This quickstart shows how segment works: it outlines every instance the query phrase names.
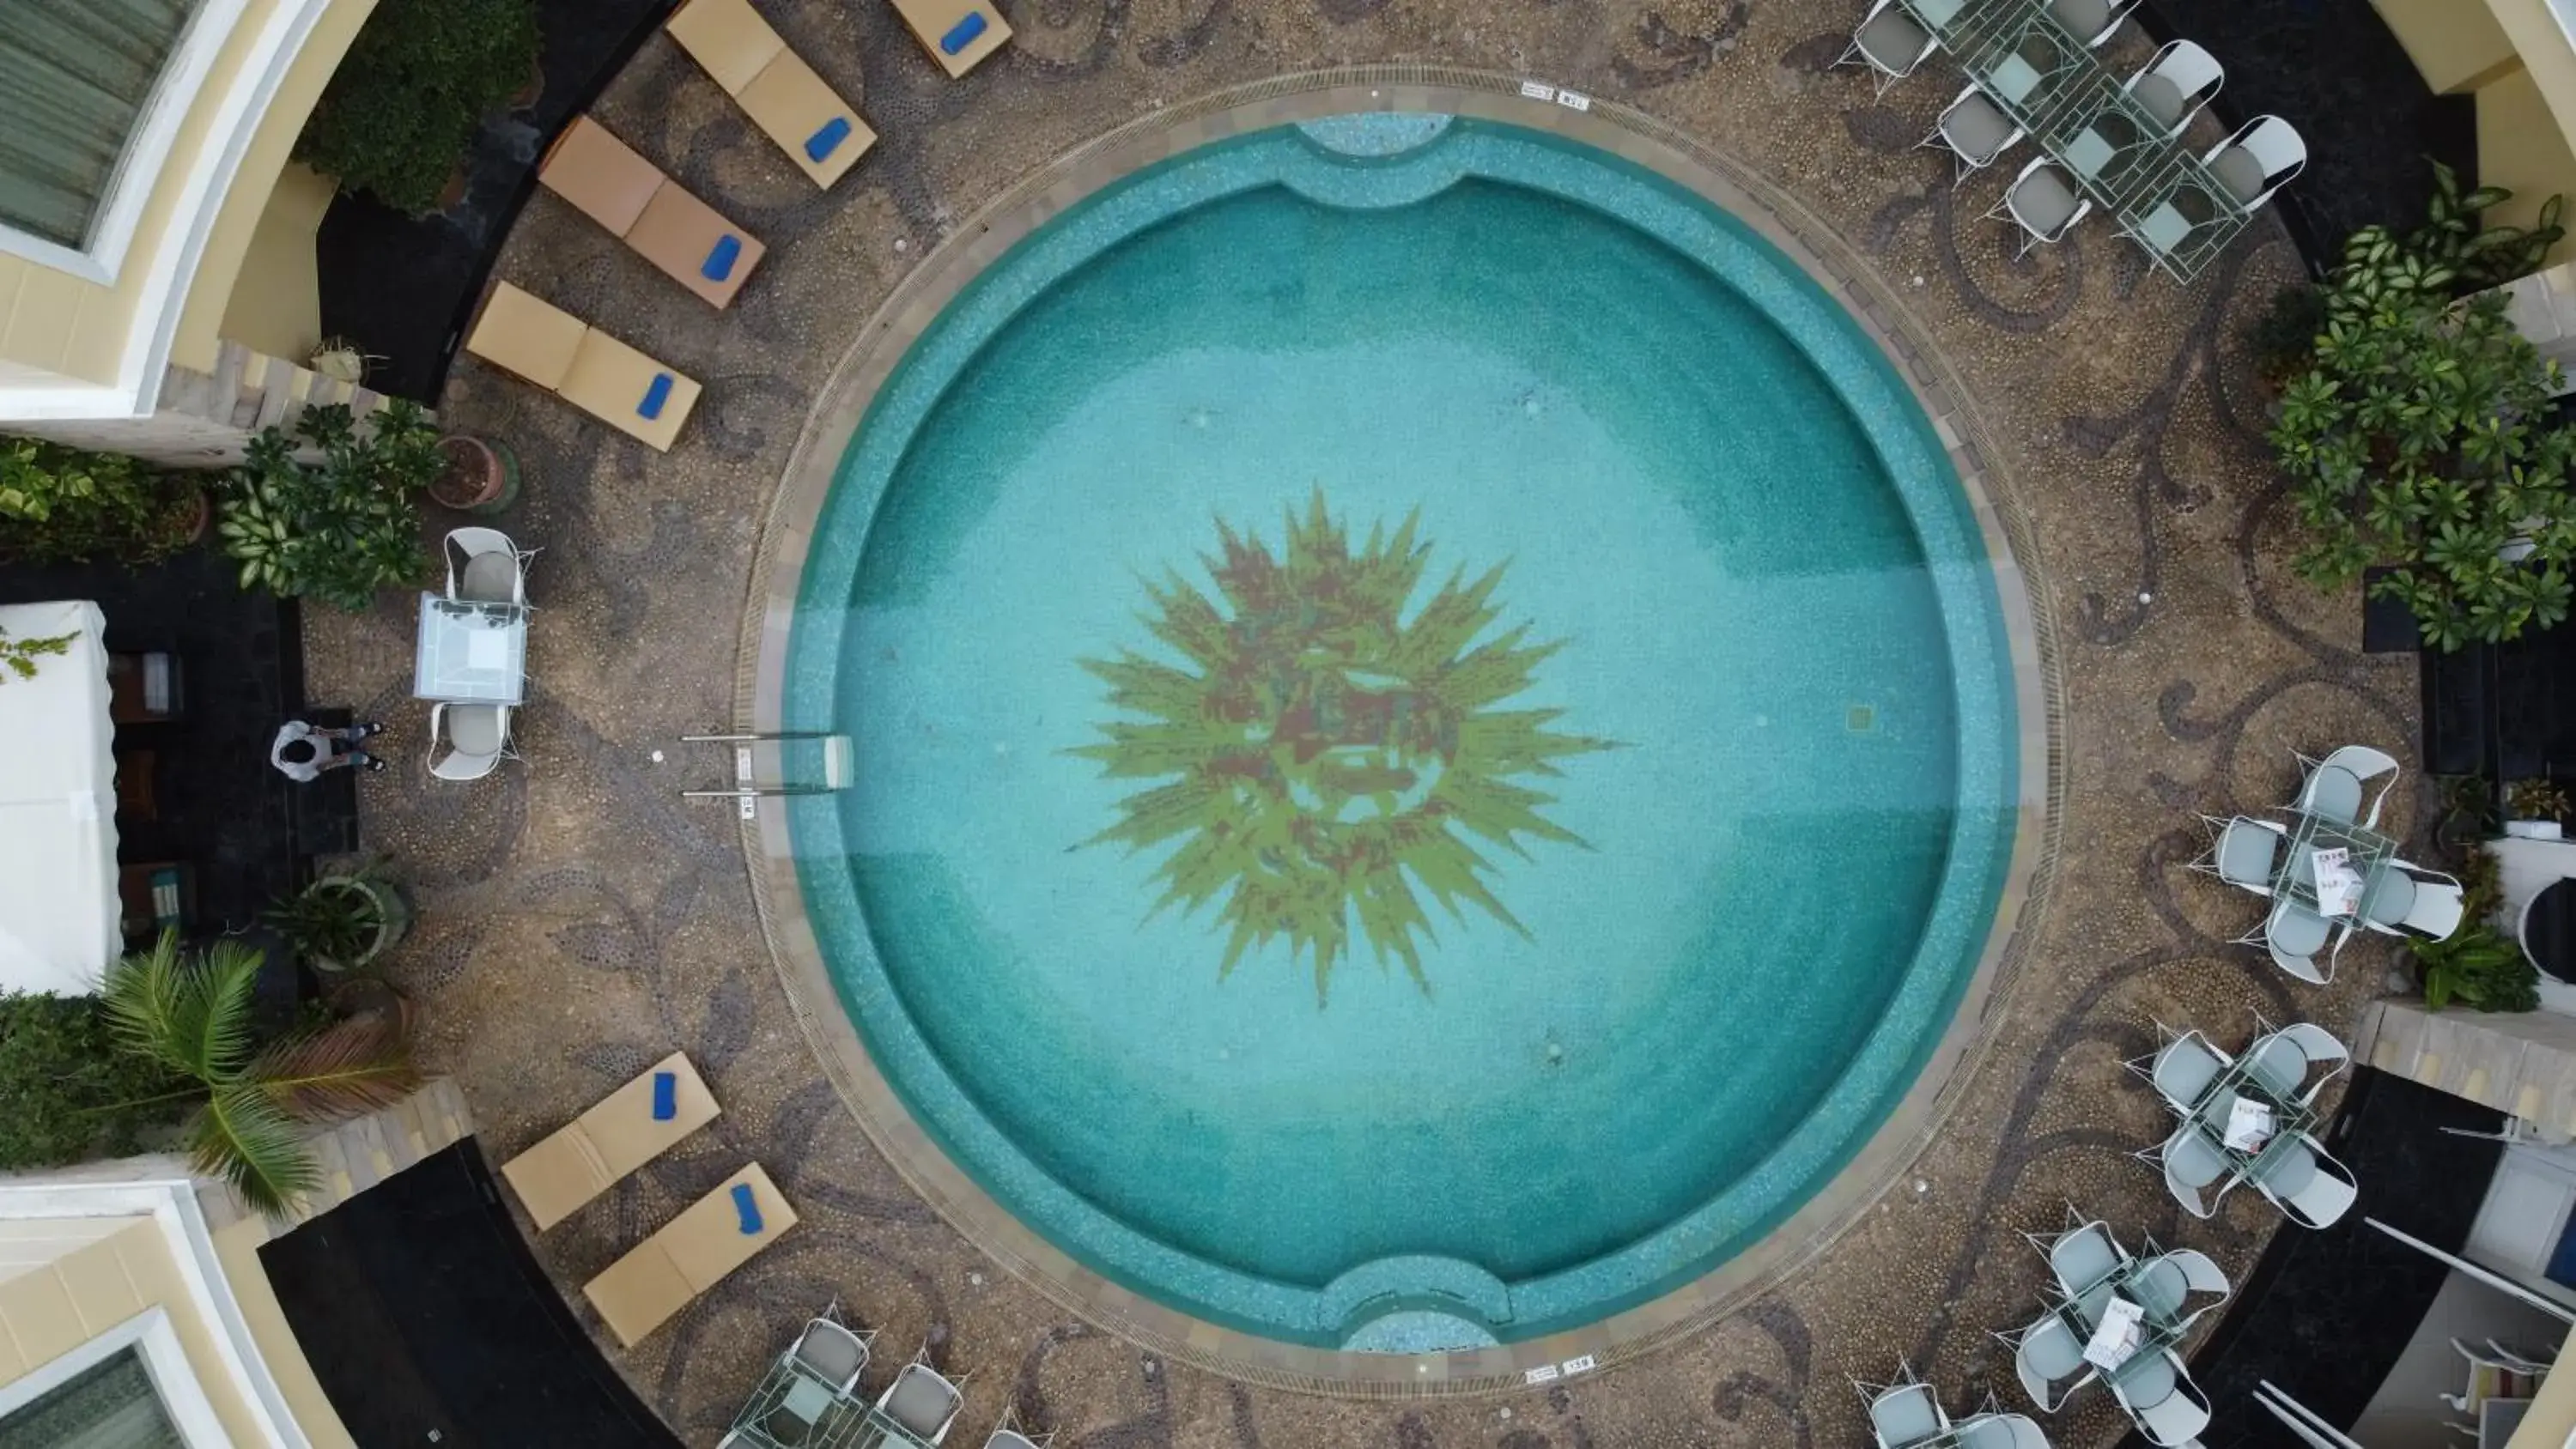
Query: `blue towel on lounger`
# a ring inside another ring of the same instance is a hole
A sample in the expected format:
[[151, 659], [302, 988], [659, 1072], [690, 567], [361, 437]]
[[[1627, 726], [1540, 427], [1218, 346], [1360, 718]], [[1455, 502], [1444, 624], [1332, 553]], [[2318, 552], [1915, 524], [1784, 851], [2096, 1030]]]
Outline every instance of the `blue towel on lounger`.
[[742, 1235], [756, 1235], [762, 1231], [763, 1221], [752, 1185], [746, 1183], [738, 1183], [732, 1188], [731, 1195], [738, 1212], [739, 1230]]
[[850, 122], [844, 117], [834, 117], [816, 130], [805, 142], [804, 150], [811, 160], [821, 162], [835, 151], [840, 143], [848, 137], [852, 129]]
[[656, 1121], [670, 1121], [676, 1117], [676, 1079], [674, 1073], [667, 1071], [657, 1071], [653, 1077], [651, 1116]]
[[639, 415], [649, 420], [658, 419], [671, 395], [674, 385], [672, 377], [667, 373], [657, 373], [650, 383], [642, 400], [637, 409]]
[[940, 38], [939, 47], [943, 53], [952, 56], [960, 54], [987, 30], [987, 21], [981, 12], [968, 12]]
[[741, 241], [730, 234], [718, 238], [700, 268], [702, 276], [711, 281], [722, 282], [728, 278], [742, 251]]

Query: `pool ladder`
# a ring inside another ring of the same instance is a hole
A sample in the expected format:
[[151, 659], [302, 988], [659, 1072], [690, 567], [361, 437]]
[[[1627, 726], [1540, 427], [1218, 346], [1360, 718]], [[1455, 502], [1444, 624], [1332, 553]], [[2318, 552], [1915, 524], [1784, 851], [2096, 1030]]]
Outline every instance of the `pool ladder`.
[[[854, 754], [851, 739], [842, 733], [814, 732], [731, 733], [682, 736], [683, 743], [716, 743], [733, 745], [735, 785], [731, 789], [681, 790], [683, 798], [736, 800], [741, 820], [755, 819], [758, 799], [831, 793], [849, 788], [854, 778]], [[820, 781], [792, 779], [794, 773], [819, 755]], [[776, 768], [764, 782], [760, 758], [761, 746], [771, 746]], [[793, 747], [810, 744], [815, 748], [810, 751]]]

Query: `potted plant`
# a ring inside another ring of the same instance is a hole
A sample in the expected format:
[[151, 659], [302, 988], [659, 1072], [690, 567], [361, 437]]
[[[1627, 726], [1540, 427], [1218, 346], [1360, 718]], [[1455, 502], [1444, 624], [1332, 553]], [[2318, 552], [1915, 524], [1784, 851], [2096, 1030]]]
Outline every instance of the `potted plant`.
[[205, 524], [206, 499], [203, 489], [183, 475], [164, 473], [123, 455], [95, 453], [35, 439], [0, 437], [0, 560], [29, 563], [82, 562], [104, 558], [137, 567], [158, 562], [193, 542]]
[[98, 995], [112, 1038], [120, 1051], [184, 1084], [121, 1109], [192, 1100], [199, 1104], [182, 1131], [195, 1170], [225, 1182], [254, 1210], [281, 1217], [322, 1180], [303, 1128], [393, 1104], [417, 1086], [421, 1077], [393, 1023], [379, 1016], [354, 1017], [312, 1025], [260, 1046], [252, 1022], [253, 988], [264, 958], [237, 941], [220, 941], [198, 958], [181, 954], [174, 933], [165, 933], [152, 951], [128, 956], [108, 972]]
[[334, 975], [366, 968], [405, 935], [411, 920], [410, 908], [376, 861], [350, 872], [318, 877], [302, 890], [277, 902], [263, 918], [281, 934], [299, 957], [322, 973]]
[[457, 176], [483, 118], [505, 109], [528, 83], [539, 62], [539, 30], [532, 0], [382, 0], [366, 21], [326, 87], [293, 149], [293, 158], [337, 179], [343, 192], [368, 192], [385, 205], [415, 216], [439, 210], [451, 177]]
[[290, 432], [272, 426], [251, 443], [246, 463], [225, 479], [217, 532], [227, 554], [240, 564], [242, 587], [262, 587], [283, 597], [310, 597], [356, 613], [372, 606], [377, 589], [417, 581], [430, 565], [420, 541], [417, 497], [447, 467], [433, 426], [418, 406], [399, 400], [371, 415], [362, 429], [344, 404], [310, 408]]
[[2527, 838], [2560, 839], [2562, 817], [2568, 812], [2568, 803], [2564, 794], [2547, 779], [2535, 778], [2516, 782], [2509, 789], [2507, 799], [2509, 817], [2504, 826], [2506, 834]]
[[439, 438], [437, 445], [446, 466], [428, 487], [432, 500], [449, 509], [484, 516], [501, 514], [515, 502], [520, 490], [521, 476], [517, 456], [502, 441], [458, 433]]

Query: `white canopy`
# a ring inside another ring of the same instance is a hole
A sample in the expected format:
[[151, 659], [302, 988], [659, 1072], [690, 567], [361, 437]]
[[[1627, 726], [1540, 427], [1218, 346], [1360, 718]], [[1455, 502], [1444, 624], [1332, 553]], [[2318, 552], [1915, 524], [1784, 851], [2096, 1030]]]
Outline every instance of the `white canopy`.
[[112, 738], [103, 613], [88, 600], [0, 607], [0, 626], [13, 641], [76, 634], [65, 655], [38, 657], [35, 678], [0, 677], [0, 988], [54, 994], [92, 993], [121, 948]]

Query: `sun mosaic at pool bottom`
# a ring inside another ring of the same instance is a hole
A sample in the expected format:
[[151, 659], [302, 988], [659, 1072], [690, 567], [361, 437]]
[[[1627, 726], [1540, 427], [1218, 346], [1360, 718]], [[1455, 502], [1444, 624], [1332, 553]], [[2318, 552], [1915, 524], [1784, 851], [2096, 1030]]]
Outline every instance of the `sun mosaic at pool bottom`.
[[1438, 937], [1414, 881], [1455, 918], [1468, 903], [1526, 938], [1530, 932], [1489, 888], [1492, 865], [1466, 836], [1527, 856], [1521, 837], [1580, 846], [1584, 842], [1541, 813], [1553, 798], [1516, 780], [1559, 776], [1556, 760], [1611, 748], [1611, 743], [1550, 729], [1562, 709], [1503, 709], [1560, 643], [1531, 643], [1526, 622], [1485, 637], [1504, 609], [1494, 600], [1507, 566], [1498, 563], [1470, 581], [1461, 568], [1406, 617], [1434, 547], [1418, 539], [1419, 511], [1389, 536], [1378, 523], [1358, 552], [1318, 488], [1303, 518], [1286, 513], [1279, 552], [1217, 520], [1221, 554], [1203, 560], [1223, 605], [1175, 571], [1150, 584], [1152, 635], [1189, 662], [1183, 668], [1129, 651], [1083, 664], [1108, 686], [1108, 702], [1128, 717], [1100, 724], [1104, 741], [1074, 750], [1117, 779], [1153, 780], [1119, 802], [1119, 820], [1088, 842], [1148, 851], [1179, 841], [1151, 875], [1165, 887], [1152, 908], [1195, 912], [1222, 893], [1217, 921], [1228, 932], [1220, 973], [1232, 972], [1247, 950], [1285, 936], [1293, 955], [1310, 959], [1320, 1005], [1356, 922], [1382, 966], [1394, 955], [1425, 994], [1433, 989], [1419, 946]]

